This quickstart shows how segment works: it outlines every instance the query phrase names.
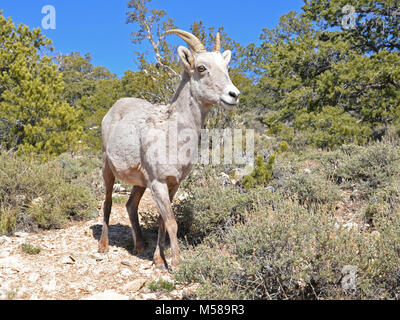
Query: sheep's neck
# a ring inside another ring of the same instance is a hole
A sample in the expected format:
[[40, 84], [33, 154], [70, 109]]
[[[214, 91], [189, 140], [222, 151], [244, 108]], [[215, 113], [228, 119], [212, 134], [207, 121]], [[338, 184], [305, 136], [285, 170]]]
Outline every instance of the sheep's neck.
[[179, 123], [178, 128], [184, 129], [187, 128], [193, 129], [199, 132], [204, 125], [207, 116], [210, 109], [210, 106], [205, 105], [198, 101], [194, 95], [192, 89], [189, 75], [185, 72], [183, 76], [179, 87], [174, 97], [170, 106], [171, 114], [170, 119]]

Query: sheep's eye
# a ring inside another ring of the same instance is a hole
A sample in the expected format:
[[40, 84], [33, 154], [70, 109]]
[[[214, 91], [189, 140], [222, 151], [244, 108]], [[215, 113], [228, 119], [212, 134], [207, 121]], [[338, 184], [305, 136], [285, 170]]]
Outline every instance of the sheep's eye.
[[205, 66], [203, 65], [202, 65], [197, 68], [198, 72], [202, 73], [206, 71], [207, 70]]

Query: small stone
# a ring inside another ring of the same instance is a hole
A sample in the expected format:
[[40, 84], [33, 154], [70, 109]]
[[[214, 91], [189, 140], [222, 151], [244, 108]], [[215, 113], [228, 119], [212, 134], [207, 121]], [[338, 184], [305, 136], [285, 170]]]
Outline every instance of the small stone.
[[377, 238], [381, 237], [380, 236], [380, 232], [375, 230], [376, 231], [372, 231], [371, 235]]
[[221, 173], [221, 177], [226, 179], [230, 179], [229, 175], [223, 172]]
[[75, 262], [75, 260], [70, 256], [63, 256], [61, 259], [60, 263], [63, 264], [74, 264]]
[[90, 254], [89, 257], [90, 259], [94, 259], [96, 262], [100, 262], [100, 261], [104, 260], [104, 257], [98, 254]]
[[43, 285], [43, 289], [46, 291], [56, 291], [57, 287], [57, 283], [55, 279], [51, 279], [53, 280], [50, 280], [47, 284]]
[[15, 270], [18, 270], [23, 267], [20, 261], [17, 257], [9, 256], [0, 259], [0, 267], [11, 268]]
[[43, 198], [39, 197], [34, 199], [33, 199], [31, 203], [33, 206], [41, 206], [43, 203]]
[[133, 281], [126, 284], [123, 289], [132, 292], [136, 292], [138, 291], [145, 285], [146, 281], [147, 280], [141, 279], [137, 279]]
[[93, 295], [90, 296], [82, 299], [80, 300], [129, 300], [129, 297], [124, 295], [119, 294], [113, 290], [107, 290], [107, 291]]
[[149, 269], [153, 266], [153, 262], [150, 262], [142, 264], [143, 265], [139, 268], [142, 270], [146, 270]]
[[16, 197], [15, 197], [17, 202], [22, 202], [26, 200], [26, 196], [24, 195], [16, 195]]
[[178, 198], [179, 201], [183, 201], [187, 199], [189, 196], [189, 194], [185, 192], [186, 193], [181, 194]]
[[349, 222], [345, 224], [344, 223], [343, 227], [348, 230], [350, 231], [351, 230], [355, 230], [359, 228], [359, 225], [357, 223], [353, 222]]
[[37, 273], [31, 273], [28, 277], [28, 281], [32, 282], [36, 282], [40, 277], [41, 276]]
[[10, 238], [6, 236], [1, 236], [0, 239], [0, 245], [3, 245], [11, 242]]
[[17, 237], [24, 238], [28, 236], [29, 234], [25, 232], [16, 232], [13, 234]]
[[133, 264], [131, 262], [127, 261], [121, 261], [121, 264], [125, 266], [131, 267]]
[[4, 250], [0, 250], [0, 258], [5, 258], [9, 256], [10, 256], [10, 252]]
[[275, 188], [271, 186], [267, 186], [269, 187], [266, 187], [266, 190], [272, 193], [276, 192], [275, 191]]
[[145, 294], [141, 294], [138, 298], [138, 299], [145, 300], [156, 300], [158, 299], [156, 294], [154, 293], [147, 293]]
[[123, 188], [121, 184], [115, 184], [113, 190], [116, 193], [122, 193], [126, 191], [126, 189], [124, 187]]
[[129, 277], [133, 275], [133, 272], [126, 268], [125, 268], [121, 271], [120, 275], [124, 277]]

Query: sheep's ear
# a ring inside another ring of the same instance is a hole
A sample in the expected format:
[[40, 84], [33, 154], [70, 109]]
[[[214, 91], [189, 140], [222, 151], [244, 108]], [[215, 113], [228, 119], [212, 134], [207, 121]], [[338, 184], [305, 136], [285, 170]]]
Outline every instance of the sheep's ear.
[[181, 46], [178, 48], [178, 52], [179, 56], [187, 71], [191, 71], [194, 67], [194, 57], [192, 53], [188, 48]]
[[232, 52], [230, 50], [226, 50], [222, 55], [223, 58], [227, 64], [229, 64], [231, 60]]

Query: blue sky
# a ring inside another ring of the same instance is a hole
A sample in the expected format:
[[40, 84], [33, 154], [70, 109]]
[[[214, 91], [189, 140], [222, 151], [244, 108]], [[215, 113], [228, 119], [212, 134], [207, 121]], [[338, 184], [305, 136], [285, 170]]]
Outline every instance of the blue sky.
[[[93, 58], [93, 64], [104, 66], [121, 77], [127, 69], [136, 69], [134, 51], [144, 51], [143, 47], [133, 45], [130, 39], [130, 33], [135, 27], [131, 24], [125, 24], [128, 0], [22, 0], [1, 0], [0, 9], [6, 17], [10, 16], [16, 24], [22, 23], [35, 28], [40, 27], [43, 19], [42, 6], [51, 5], [56, 8], [56, 30], [44, 30], [44, 34], [54, 42], [55, 51], [63, 53], [69, 53], [73, 51], [78, 51], [83, 55], [89, 52]], [[230, 37], [244, 45], [252, 43], [259, 43], [259, 36], [264, 27], [272, 28], [278, 24], [280, 16], [292, 10], [300, 11], [303, 4], [302, 0], [269, 1], [263, 0], [249, 0], [245, 1], [229, 0], [203, 0], [199, 1], [177, 0], [153, 0], [149, 7], [166, 10], [168, 17], [175, 18], [175, 24], [181, 29], [188, 30], [192, 22], [202, 20], [206, 26], [223, 26]]]

